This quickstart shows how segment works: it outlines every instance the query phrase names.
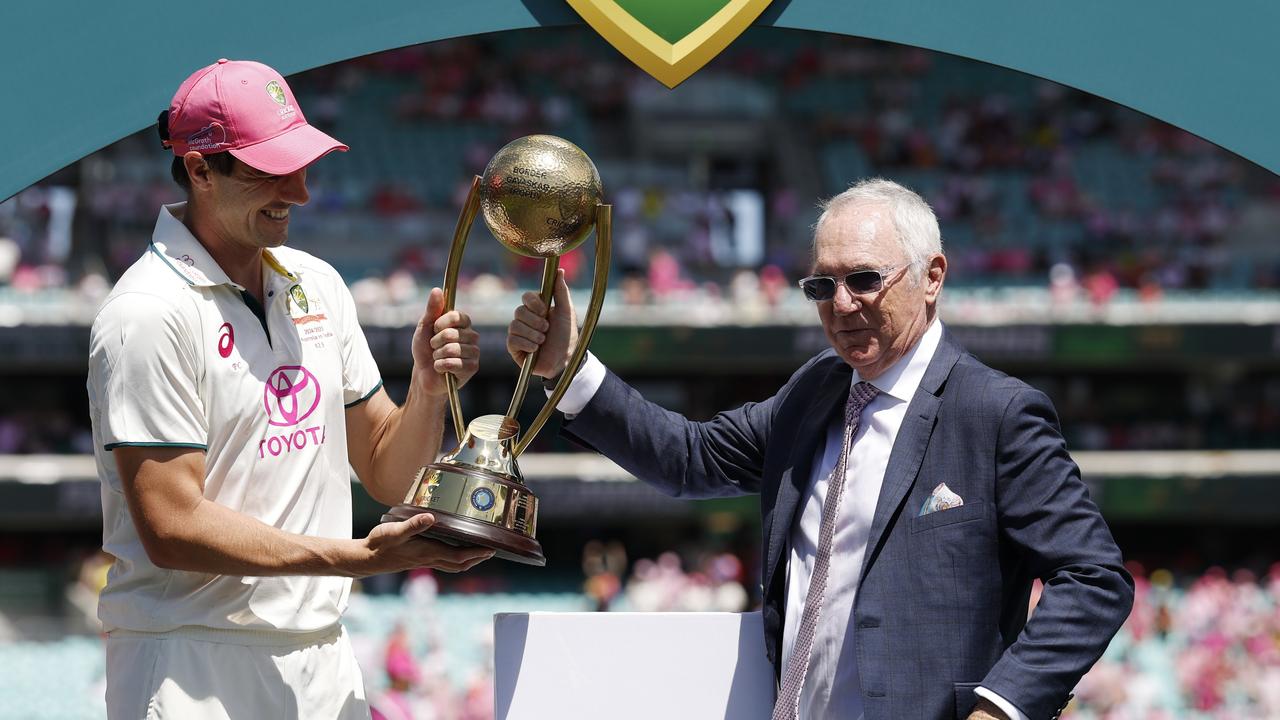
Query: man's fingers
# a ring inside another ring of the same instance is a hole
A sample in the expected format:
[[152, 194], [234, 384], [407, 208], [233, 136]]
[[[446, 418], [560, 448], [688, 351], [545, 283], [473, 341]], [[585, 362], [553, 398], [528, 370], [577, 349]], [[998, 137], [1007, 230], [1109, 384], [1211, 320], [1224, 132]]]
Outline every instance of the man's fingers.
[[492, 549], [474, 546], [456, 546], [430, 539], [420, 538], [414, 540], [413, 547], [421, 564], [451, 571], [458, 571], [466, 569], [493, 556], [494, 552]]
[[489, 559], [494, 555], [493, 551], [486, 551], [484, 554], [463, 560], [453, 561], [441, 561], [435, 566], [446, 572], [464, 572]]
[[493, 557], [495, 553], [492, 553], [487, 555], [465, 562], [463, 567], [460, 569], [463, 571], [469, 570], [479, 564]]
[[449, 328], [470, 328], [472, 323], [470, 318], [467, 314], [457, 310], [452, 310], [438, 316], [435, 320], [432, 327], [434, 332], [438, 333]]
[[479, 338], [478, 332], [470, 328], [458, 328], [450, 327], [436, 333], [431, 339], [430, 344], [433, 349], [438, 349], [450, 343], [459, 343], [473, 345], [477, 345]]
[[545, 341], [546, 337], [545, 332], [521, 323], [513, 322], [509, 329], [509, 336], [524, 339], [539, 345]]
[[525, 354], [535, 352], [540, 348], [541, 342], [533, 340], [527, 337], [509, 335], [507, 346], [509, 353], [520, 353]]
[[518, 324], [526, 326], [531, 329], [546, 332], [550, 326], [549, 322], [542, 313], [538, 313], [526, 306], [517, 307], [514, 317], [513, 326]]
[[424, 327], [432, 327], [443, 312], [445, 304], [444, 299], [444, 292], [439, 288], [433, 288], [429, 293], [427, 306], [422, 319], [422, 323]]
[[554, 303], [556, 307], [565, 308], [572, 312], [573, 307], [570, 293], [567, 285], [565, 272], [562, 268], [557, 271], [557, 277], [554, 289]]
[[403, 522], [406, 534], [411, 535], [415, 535], [429, 528], [435, 524], [435, 515], [423, 512], [416, 515]]
[[522, 296], [523, 308], [526, 308], [536, 316], [541, 317], [546, 315], [547, 307], [538, 293], [531, 291], [527, 291]]
[[462, 358], [467, 359], [479, 357], [480, 353], [478, 346], [466, 344], [450, 343], [439, 348], [433, 351], [433, 359], [438, 360], [453, 358]]
[[465, 572], [488, 559], [490, 555], [463, 563], [437, 566], [435, 567], [443, 572], [456, 573]]
[[430, 345], [433, 350], [437, 350], [447, 344], [451, 343], [455, 343], [459, 341], [459, 330], [452, 328], [447, 328], [434, 334], [430, 340]]
[[419, 533], [431, 527], [435, 522], [435, 517], [430, 513], [420, 513], [406, 520], [382, 526], [388, 527], [390, 536], [402, 542], [412, 538]]
[[449, 358], [434, 361], [432, 369], [440, 375], [449, 374], [453, 375], [461, 381], [467, 379], [478, 370], [478, 361], [472, 359]]
[[478, 358], [444, 358], [433, 361], [433, 370], [439, 374], [449, 374], [454, 376], [461, 382], [478, 372], [479, 362]]

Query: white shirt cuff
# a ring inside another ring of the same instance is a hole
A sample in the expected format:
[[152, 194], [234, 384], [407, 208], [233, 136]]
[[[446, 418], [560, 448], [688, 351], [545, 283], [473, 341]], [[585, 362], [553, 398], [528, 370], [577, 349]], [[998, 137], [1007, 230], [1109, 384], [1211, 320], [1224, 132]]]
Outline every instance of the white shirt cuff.
[[1029, 720], [1026, 716], [1007, 700], [990, 690], [984, 687], [975, 688], [975, 694], [990, 701], [994, 704], [1011, 720]]
[[[594, 396], [602, 384], [606, 376], [606, 368], [592, 353], [588, 352], [581, 366], [571, 382], [567, 390], [557, 405], [557, 409], [570, 418], [581, 412]], [[548, 398], [552, 391], [547, 391]]]

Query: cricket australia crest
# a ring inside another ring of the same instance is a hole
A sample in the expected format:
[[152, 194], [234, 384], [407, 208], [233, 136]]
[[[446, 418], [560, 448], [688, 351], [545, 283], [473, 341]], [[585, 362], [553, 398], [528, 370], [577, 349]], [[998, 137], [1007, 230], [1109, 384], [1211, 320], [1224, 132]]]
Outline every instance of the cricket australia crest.
[[634, 63], [671, 89], [681, 83], [722, 51], [754, 21], [769, 4], [770, 0], [590, 0], [568, 0], [568, 4], [596, 31]]

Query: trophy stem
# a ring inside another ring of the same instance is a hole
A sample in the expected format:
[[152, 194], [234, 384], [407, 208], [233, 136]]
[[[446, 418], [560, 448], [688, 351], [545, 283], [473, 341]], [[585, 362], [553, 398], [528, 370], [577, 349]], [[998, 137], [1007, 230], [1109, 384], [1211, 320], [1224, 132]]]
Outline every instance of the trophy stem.
[[567, 390], [585, 357], [587, 349], [598, 322], [607, 286], [611, 254], [611, 217], [612, 205], [600, 204], [596, 208], [595, 228], [597, 237], [594, 275], [591, 298], [575, 348], [558, 383], [542, 410], [515, 446], [513, 456], [517, 457], [526, 449], [528, 444], [550, 417], [556, 406]]
[[[456, 226], [448, 258], [444, 283], [445, 304], [444, 313], [454, 310], [457, 293], [459, 270], [470, 230], [480, 207], [480, 191], [482, 179], [478, 175], [473, 177], [473, 181], [462, 212]], [[455, 430], [455, 437], [460, 439], [464, 436], [466, 425], [462, 415], [457, 379], [452, 373], [445, 375], [450, 412]]]
[[[527, 355], [522, 364], [516, 384], [516, 389], [506, 414], [509, 420], [515, 421], [519, 410], [525, 398], [532, 370], [540, 351], [536, 351]], [[554, 292], [557, 272], [559, 264], [559, 256], [553, 256], [545, 259], [541, 290], [540, 295], [545, 306], [549, 309]]]

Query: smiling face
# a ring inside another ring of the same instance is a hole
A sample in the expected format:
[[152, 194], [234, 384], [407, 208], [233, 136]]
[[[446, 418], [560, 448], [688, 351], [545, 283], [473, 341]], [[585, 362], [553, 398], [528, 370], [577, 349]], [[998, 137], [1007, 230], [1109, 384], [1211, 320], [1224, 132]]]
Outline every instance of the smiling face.
[[828, 341], [845, 362], [857, 369], [862, 379], [874, 379], [911, 349], [925, 332], [933, 318], [946, 267], [945, 258], [939, 253], [926, 258], [926, 272], [922, 278], [897, 238], [891, 209], [887, 203], [856, 202], [835, 209], [819, 227], [815, 236], [813, 273], [840, 277], [861, 270], [890, 270], [884, 277], [884, 287], [876, 294], [853, 295], [843, 283], [838, 283], [834, 299], [816, 303]]
[[197, 183], [198, 203], [209, 221], [208, 228], [217, 235], [222, 244], [242, 251], [257, 250], [282, 246], [287, 242], [290, 210], [292, 206], [305, 204], [310, 197], [306, 187], [306, 167], [287, 175], [277, 176], [260, 172], [237, 160], [230, 175], [209, 173], [207, 183]]

